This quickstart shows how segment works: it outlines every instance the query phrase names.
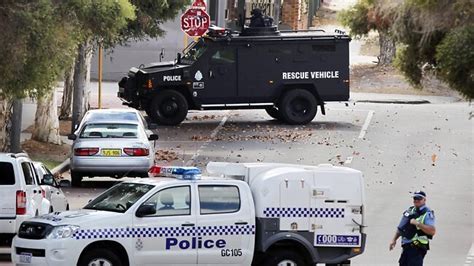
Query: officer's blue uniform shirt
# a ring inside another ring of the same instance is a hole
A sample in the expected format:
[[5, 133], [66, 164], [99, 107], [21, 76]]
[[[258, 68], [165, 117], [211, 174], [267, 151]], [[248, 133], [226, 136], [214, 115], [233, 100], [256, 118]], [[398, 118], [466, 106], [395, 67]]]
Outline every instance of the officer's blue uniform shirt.
[[[424, 220], [424, 224], [432, 226], [435, 226], [435, 218], [433, 212], [425, 205], [423, 205], [420, 209], [420, 210], [427, 209], [426, 214], [426, 216]], [[406, 224], [410, 222], [409, 218], [405, 216], [403, 216], [399, 224], [399, 226], [400, 228], [404, 226]], [[406, 244], [412, 242], [412, 240], [405, 237], [402, 237], [401, 245]]]

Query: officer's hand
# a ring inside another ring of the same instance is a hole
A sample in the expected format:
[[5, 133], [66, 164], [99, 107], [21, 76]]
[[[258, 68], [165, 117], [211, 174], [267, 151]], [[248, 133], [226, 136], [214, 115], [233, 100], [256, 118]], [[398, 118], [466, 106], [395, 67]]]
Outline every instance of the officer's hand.
[[412, 218], [410, 221], [410, 224], [417, 226], [421, 223], [415, 219]]
[[389, 246], [389, 250], [393, 250], [393, 249], [396, 245], [396, 241], [392, 241]]

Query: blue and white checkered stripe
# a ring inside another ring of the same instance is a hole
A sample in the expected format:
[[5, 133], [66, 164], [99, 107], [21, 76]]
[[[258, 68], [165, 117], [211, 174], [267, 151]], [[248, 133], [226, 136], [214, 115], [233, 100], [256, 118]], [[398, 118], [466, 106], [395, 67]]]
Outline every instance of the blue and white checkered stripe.
[[169, 237], [192, 236], [202, 236], [225, 235], [248, 235], [255, 234], [255, 225], [231, 225], [227, 226], [209, 226], [187, 227], [155, 227], [133, 228], [117, 228], [95, 229], [80, 229], [72, 236], [76, 239], [90, 239], [135, 238], [160, 237]]
[[287, 217], [310, 217], [331, 218], [344, 218], [344, 214], [345, 210], [342, 208], [265, 208], [263, 212], [266, 217], [276, 218]]

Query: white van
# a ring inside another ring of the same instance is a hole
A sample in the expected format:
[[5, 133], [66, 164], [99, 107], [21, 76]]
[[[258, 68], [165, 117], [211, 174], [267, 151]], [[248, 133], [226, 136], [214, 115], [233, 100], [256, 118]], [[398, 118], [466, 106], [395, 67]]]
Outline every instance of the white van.
[[17, 232], [19, 227], [22, 222], [30, 218], [43, 214], [47, 214], [50, 209], [50, 202], [45, 197], [45, 192], [40, 185], [31, 159], [24, 153], [17, 154], [7, 153], [0, 153], [0, 254], [5, 253], [10, 253], [11, 241]]

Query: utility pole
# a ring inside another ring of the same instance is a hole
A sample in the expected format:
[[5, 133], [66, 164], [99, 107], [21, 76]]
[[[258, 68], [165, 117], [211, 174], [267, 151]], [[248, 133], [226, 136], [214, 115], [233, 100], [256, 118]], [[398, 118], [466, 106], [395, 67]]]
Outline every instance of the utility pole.
[[98, 109], [101, 109], [102, 107], [101, 101], [102, 89], [102, 74], [103, 70], [102, 68], [103, 64], [102, 59], [102, 46], [99, 42], [98, 51]]
[[22, 109], [23, 106], [22, 99], [15, 98], [13, 101], [12, 105], [11, 123], [10, 144], [10, 148], [11, 152], [16, 153], [22, 152], [21, 147], [20, 139], [21, 133]]

